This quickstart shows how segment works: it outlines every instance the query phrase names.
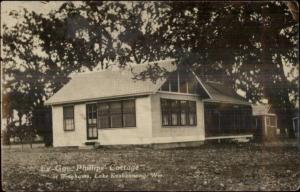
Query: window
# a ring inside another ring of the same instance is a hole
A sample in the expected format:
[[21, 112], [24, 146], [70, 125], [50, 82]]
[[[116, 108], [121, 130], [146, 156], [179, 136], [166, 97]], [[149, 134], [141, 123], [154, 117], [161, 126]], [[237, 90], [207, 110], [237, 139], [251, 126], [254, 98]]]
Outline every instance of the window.
[[188, 93], [188, 81], [187, 83], [188, 77], [188, 73], [184, 72], [181, 72], [179, 76], [180, 80], [179, 78], [180, 88], [180, 92], [183, 93]]
[[183, 126], [190, 125], [195, 126], [197, 123], [196, 117], [196, 103], [195, 101], [177, 100], [165, 99], [161, 99], [162, 122], [163, 127], [164, 126]]
[[[193, 75], [189, 75], [187, 82], [188, 80], [188, 93], [195, 94], [199, 92], [198, 87], [198, 83], [194, 76]], [[202, 90], [201, 88], [200, 90]], [[203, 94], [202, 92], [201, 94]]]
[[162, 125], [171, 125], [170, 116], [171, 109], [170, 104], [170, 100], [164, 99], [162, 99], [161, 102], [162, 118]]
[[267, 126], [275, 127], [276, 125], [276, 117], [274, 116], [267, 116], [266, 118], [267, 122]]
[[[190, 72], [184, 70], [180, 70], [182, 71], [172, 73], [167, 80], [162, 86], [160, 90], [162, 91], [175, 92], [184, 93], [195, 94], [199, 94], [198, 91], [198, 82], [194, 75]], [[205, 91], [204, 94], [206, 94]], [[201, 95], [203, 94], [202, 92]]]
[[188, 101], [180, 101], [180, 110], [181, 108], [180, 113], [180, 121], [181, 119], [180, 124], [183, 125], [187, 125], [187, 111], [188, 107], [187, 105]]
[[114, 102], [110, 103], [110, 123], [112, 128], [115, 128], [122, 127], [122, 103], [120, 102]]
[[135, 100], [126, 100], [122, 101], [118, 101], [101, 103], [98, 104], [98, 120], [97, 118], [98, 124], [98, 128], [110, 128], [131, 127], [135, 127], [136, 125], [135, 103]]
[[178, 74], [177, 72], [170, 75], [170, 88], [171, 90], [169, 91], [174, 92], [178, 92]]
[[67, 107], [63, 107], [63, 114], [64, 130], [67, 131], [71, 131], [75, 130], [74, 119], [74, 106], [65, 106]]
[[107, 103], [102, 103], [98, 104], [98, 127], [105, 128], [106, 128], [110, 127], [110, 123], [109, 108], [109, 104]]
[[196, 125], [196, 103], [193, 101], [188, 101], [188, 107], [189, 111], [188, 118], [189, 116], [188, 121], [188, 125]]
[[178, 124], [179, 119], [178, 114], [180, 110], [179, 107], [178, 103], [179, 105], [179, 101], [175, 100], [171, 100], [171, 124], [174, 125], [178, 125]]
[[97, 121], [97, 105], [95, 104], [90, 104], [88, 105], [87, 106], [87, 138], [90, 139], [94, 139], [98, 138]]
[[123, 126], [126, 127], [134, 127], [136, 123], [135, 120], [135, 104], [134, 100], [129, 100], [127, 101], [123, 101]]

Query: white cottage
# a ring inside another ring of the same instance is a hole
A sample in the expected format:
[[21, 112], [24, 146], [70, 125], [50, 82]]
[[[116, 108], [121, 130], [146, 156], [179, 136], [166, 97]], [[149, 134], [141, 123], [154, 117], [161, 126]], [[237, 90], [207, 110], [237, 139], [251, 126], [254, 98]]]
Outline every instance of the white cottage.
[[[167, 143], [202, 141], [209, 139], [224, 138], [247, 137], [252, 136], [251, 123], [251, 105], [233, 91], [220, 83], [212, 82], [204, 82], [191, 70], [178, 70], [173, 60], [167, 60], [150, 63], [136, 65], [127, 69], [112, 71], [106, 71], [74, 75], [71, 80], [48, 100], [44, 104], [52, 106], [53, 132], [53, 146], [83, 146], [89, 143], [97, 142], [103, 145], [144, 144]], [[133, 80], [134, 75], [144, 71], [147, 67], [157, 65], [171, 73], [168, 77], [162, 78], [154, 82], [149, 79], [143, 80]]]

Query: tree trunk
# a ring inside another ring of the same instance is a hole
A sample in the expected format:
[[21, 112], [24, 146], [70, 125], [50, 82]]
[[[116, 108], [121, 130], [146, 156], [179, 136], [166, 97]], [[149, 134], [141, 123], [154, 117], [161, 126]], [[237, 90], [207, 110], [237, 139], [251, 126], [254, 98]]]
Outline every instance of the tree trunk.
[[[288, 128], [288, 137], [293, 137], [292, 121], [291, 116], [292, 118], [292, 113], [293, 105], [290, 101], [289, 97], [288, 82], [283, 69], [283, 64], [279, 55], [276, 59], [271, 58], [275, 55], [272, 51], [273, 41], [275, 41], [270, 38], [276, 38], [270, 34], [276, 34], [276, 31], [272, 31], [268, 25], [268, 21], [265, 22], [267, 23], [263, 23], [261, 35], [262, 51], [262, 55], [261, 78], [260, 80], [264, 88], [264, 96], [268, 99], [268, 103], [274, 108], [279, 120], [279, 124], [281, 129], [281, 133], [285, 132], [285, 128]], [[265, 19], [268, 14], [266, 9], [263, 9], [262, 14]], [[275, 75], [280, 78], [275, 80]], [[277, 64], [281, 65], [277, 68]], [[280, 88], [277, 90], [275, 89]]]

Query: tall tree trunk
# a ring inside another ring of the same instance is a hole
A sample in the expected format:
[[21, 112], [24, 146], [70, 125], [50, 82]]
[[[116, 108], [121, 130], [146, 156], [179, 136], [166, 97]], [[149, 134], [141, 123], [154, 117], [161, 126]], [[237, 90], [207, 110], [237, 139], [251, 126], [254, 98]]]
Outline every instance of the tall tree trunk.
[[[262, 54], [261, 79], [264, 89], [264, 96], [268, 99], [268, 103], [274, 108], [279, 120], [279, 124], [281, 129], [281, 133], [285, 133], [285, 128], [289, 129], [288, 130], [288, 136], [293, 137], [292, 121], [291, 120], [293, 106], [289, 98], [288, 84], [287, 79], [284, 73], [283, 64], [279, 55], [276, 60], [274, 60], [272, 50], [270, 46], [274, 46], [270, 38], [276, 38], [270, 34], [275, 34], [277, 33], [271, 30], [268, 24], [267, 17], [268, 14], [266, 9], [263, 9], [262, 13], [264, 21], [262, 28], [261, 38], [262, 48]], [[281, 77], [274, 82], [275, 75]], [[278, 63], [280, 65], [279, 70], [277, 67]]]
[[284, 67], [282, 62], [281, 57], [278, 57], [277, 62], [279, 65], [280, 66], [278, 70], [277, 74], [279, 74], [281, 80], [280, 87], [285, 90], [283, 91], [282, 92], [282, 99], [284, 102], [284, 110], [281, 109], [283, 118], [283, 120], [282, 125], [283, 124], [287, 127], [288, 131], [288, 136], [291, 138], [295, 138], [295, 134], [293, 129], [293, 125], [292, 118], [293, 118], [294, 106], [290, 100], [289, 93], [289, 83], [287, 78], [284, 73]]

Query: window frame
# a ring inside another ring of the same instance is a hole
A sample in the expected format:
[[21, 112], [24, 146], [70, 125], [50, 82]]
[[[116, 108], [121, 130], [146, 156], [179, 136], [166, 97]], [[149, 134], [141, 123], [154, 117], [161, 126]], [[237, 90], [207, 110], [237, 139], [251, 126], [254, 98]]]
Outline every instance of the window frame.
[[[93, 139], [98, 139], [98, 113], [97, 103], [88, 103], [90, 104], [86, 104], [86, 124], [87, 128], [86, 126], [87, 138], [88, 140]], [[93, 109], [91, 112], [88, 110], [89, 106], [93, 107], [91, 106], [96, 105], [96, 123], [90, 123], [88, 122], [89, 118], [89, 113], [93, 113]], [[88, 132], [89, 132], [90, 127], [92, 129], [96, 128], [96, 130], [97, 136], [94, 137], [90, 137]], [[94, 126], [96, 127], [93, 127]]]
[[[109, 102], [109, 127], [107, 128], [122, 128], [123, 126], [123, 102], [121, 101], [111, 101], [113, 102]], [[112, 115], [119, 116], [121, 116], [121, 125], [119, 126], [112, 126], [113, 122], [112, 124]], [[112, 113], [111, 110], [111, 104], [113, 103], [119, 103], [120, 105], [120, 112], [116, 113]], [[102, 129], [101, 127], [100, 129]]]
[[[194, 74], [189, 70], [176, 70], [178, 71], [174, 71], [167, 79], [159, 89], [161, 92], [174, 93], [186, 95], [199, 95], [198, 90], [199, 83], [196, 78]], [[172, 80], [177, 82], [177, 91], [173, 91], [172, 88]], [[182, 84], [185, 90], [186, 91], [182, 91], [182, 88], [181, 90]], [[176, 75], [176, 79], [175, 77]], [[183, 81], [183, 85], [182, 83]]]
[[[97, 129], [106, 129], [123, 128], [132, 128], [136, 127], [136, 99], [134, 98], [129, 98], [131, 99], [113, 100], [109, 101], [105, 101], [97, 102], [97, 125]], [[111, 115], [112, 115], [111, 110], [111, 103], [115, 103], [113, 102], [117, 102], [121, 103], [121, 113], [118, 114], [121, 115], [121, 126], [112, 126]], [[102, 104], [108, 104], [109, 107], [108, 112], [106, 115], [101, 115], [104, 116], [108, 116], [109, 122], [109, 126], [107, 127], [99, 127], [102, 126], [98, 122], [99, 119], [98, 118], [99, 117], [98, 110], [98, 106]], [[124, 115], [126, 114], [130, 114], [134, 115], [134, 125], [132, 126], [124, 126]], [[123, 106], [124, 108], [124, 102], [126, 102], [127, 101], [133, 101], [133, 107], [134, 111], [132, 112], [128, 112], [124, 113]]]
[[[67, 105], [63, 106], [63, 127], [64, 131], [68, 131], [67, 132], [71, 131], [75, 131], [75, 115], [74, 111], [75, 109], [74, 105]], [[72, 108], [72, 118], [66, 118], [65, 115], [65, 109], [67, 108]], [[73, 121], [73, 128], [71, 129], [66, 129], [67, 125], [66, 127], [66, 120], [68, 119], [72, 119]]]
[[[121, 102], [122, 102], [121, 108], [122, 106], [122, 127], [136, 127], [136, 104], [135, 99], [130, 99], [126, 100], [122, 100]], [[132, 126], [124, 126], [125, 122], [124, 124], [124, 115], [134, 115], [134, 125]], [[134, 111], [132, 112], [124, 112], [124, 102], [128, 101], [126, 102], [131, 101], [133, 101], [133, 107]]]
[[[193, 127], [197, 126], [197, 103], [195, 100], [191, 100], [173, 99], [161, 98], [160, 101], [161, 119], [161, 123], [162, 127]], [[173, 113], [177, 113], [177, 123], [176, 125], [172, 123], [172, 112], [173, 114], [172, 107], [172, 101], [174, 101], [176, 102], [178, 106], [177, 105], [178, 110]], [[181, 118], [182, 110], [182, 102], [183, 100], [186, 104], [185, 105], [185, 110], [186, 120], [185, 124], [182, 124]], [[194, 121], [195, 123], [194, 124], [190, 124], [190, 122], [189, 117], [191, 113], [193, 113], [195, 117]], [[195, 108], [195, 112], [190, 112], [190, 104], [188, 103], [193, 103]], [[168, 123], [168, 125], [164, 124], [164, 116], [167, 115]], [[163, 106], [162, 103], [165, 102], [166, 102], [166, 106], [170, 108], [168, 108], [163, 110]]]
[[[266, 126], [271, 127], [277, 127], [277, 120], [276, 116], [269, 115], [267, 116], [266, 117]], [[272, 121], [274, 121], [274, 125], [272, 125]]]

